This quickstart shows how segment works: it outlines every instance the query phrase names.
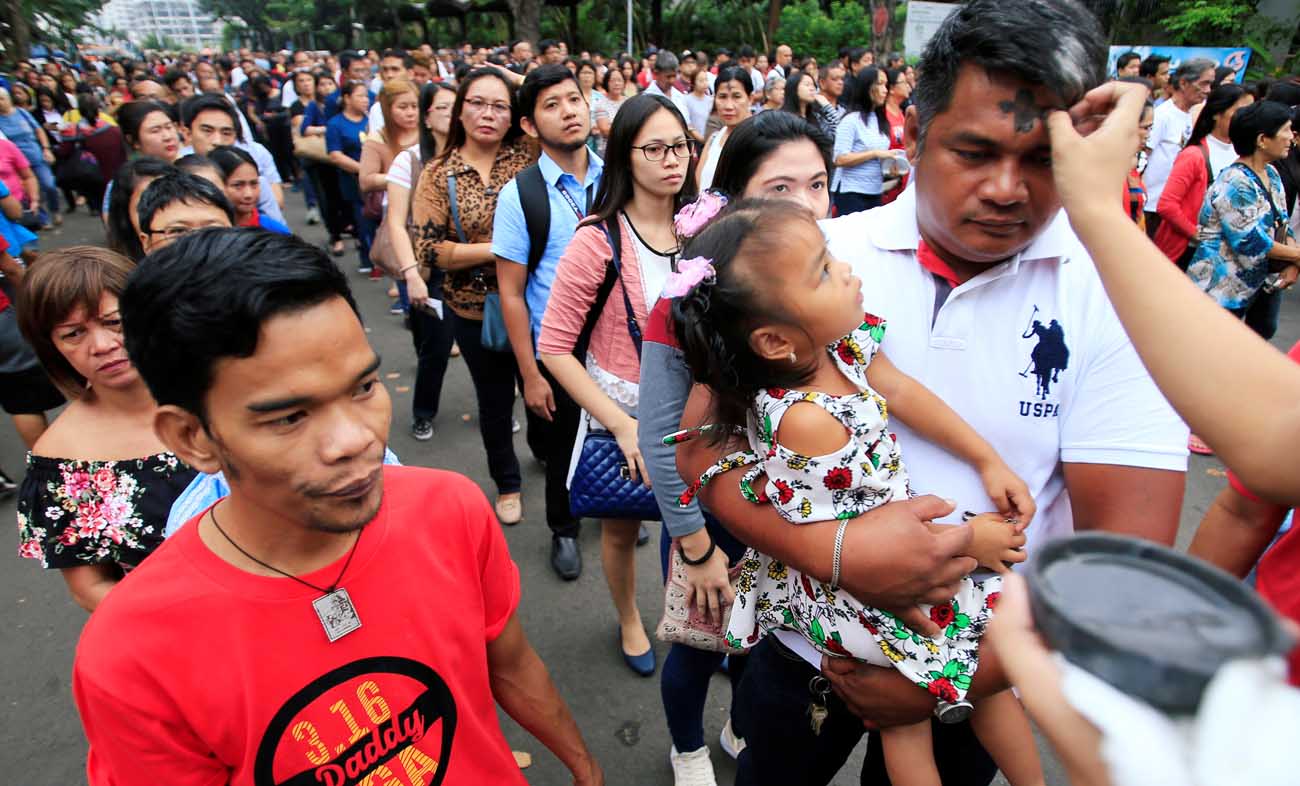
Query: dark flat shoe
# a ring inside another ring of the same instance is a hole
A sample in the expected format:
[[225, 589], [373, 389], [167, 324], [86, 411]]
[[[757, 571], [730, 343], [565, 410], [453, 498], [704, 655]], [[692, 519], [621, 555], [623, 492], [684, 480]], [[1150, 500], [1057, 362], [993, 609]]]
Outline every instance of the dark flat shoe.
[[582, 568], [582, 557], [576, 538], [554, 536], [552, 540], [551, 556], [550, 560], [553, 568], [559, 577], [567, 581], [575, 580], [580, 576]]
[[653, 645], [644, 653], [639, 655], [629, 655], [622, 647], [621, 627], [616, 626], [616, 643], [626, 665], [634, 672], [640, 676], [645, 677], [653, 676], [656, 669], [656, 657]]

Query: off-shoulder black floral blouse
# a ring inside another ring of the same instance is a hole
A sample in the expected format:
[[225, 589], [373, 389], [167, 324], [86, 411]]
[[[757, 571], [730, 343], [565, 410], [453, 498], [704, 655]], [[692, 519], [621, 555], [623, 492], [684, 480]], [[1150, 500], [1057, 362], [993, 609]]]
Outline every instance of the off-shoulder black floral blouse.
[[118, 461], [87, 461], [36, 456], [28, 454], [26, 473], [17, 502], [20, 556], [40, 560], [45, 568], [65, 568], [114, 562], [127, 570], [134, 568], [161, 543], [170, 508], [197, 473], [170, 453]]

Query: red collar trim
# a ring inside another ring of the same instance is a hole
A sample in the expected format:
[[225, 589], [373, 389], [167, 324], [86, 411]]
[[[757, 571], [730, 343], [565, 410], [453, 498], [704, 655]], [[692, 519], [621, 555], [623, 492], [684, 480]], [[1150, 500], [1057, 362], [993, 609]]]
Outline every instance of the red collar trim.
[[946, 280], [954, 288], [958, 287], [960, 283], [957, 276], [950, 266], [944, 261], [939, 256], [933, 249], [929, 247], [924, 239], [920, 239], [917, 250], [917, 258], [920, 264], [929, 272]]

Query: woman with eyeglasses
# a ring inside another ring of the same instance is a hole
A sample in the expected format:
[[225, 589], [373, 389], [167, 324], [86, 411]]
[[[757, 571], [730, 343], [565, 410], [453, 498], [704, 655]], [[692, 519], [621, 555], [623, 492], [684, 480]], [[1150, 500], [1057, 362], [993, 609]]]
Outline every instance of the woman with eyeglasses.
[[436, 300], [412, 311], [413, 330], [429, 337], [420, 345], [412, 436], [418, 440], [431, 440], [437, 397], [424, 398], [426, 388], [432, 391], [436, 363], [445, 363], [446, 347], [440, 341], [439, 319], [447, 320], [471, 375], [478, 403], [479, 425], [491, 476], [497, 488], [496, 513], [503, 524], [514, 525], [522, 519], [521, 470], [513, 445], [513, 410], [516, 386], [522, 386], [512, 350], [486, 347], [481, 340], [488, 296], [498, 291], [495, 260], [490, 247], [497, 196], [506, 183], [537, 159], [537, 148], [522, 134], [513, 89], [499, 70], [486, 66], [470, 72], [461, 82], [451, 109], [451, 122], [444, 152], [425, 167], [413, 192], [412, 206], [416, 269], [407, 264], [401, 273], [406, 279], [413, 304], [437, 295], [436, 285], [420, 293], [420, 284], [442, 277], [440, 306]]
[[[629, 317], [642, 327], [669, 274], [676, 269], [678, 242], [672, 221], [677, 210], [695, 196], [691, 130], [677, 108], [663, 95], [643, 94], [628, 101], [615, 117], [608, 142], [605, 173], [589, 217], [578, 229], [558, 265], [537, 345], [541, 361], [589, 417], [587, 428], [609, 430], [617, 440], [633, 479], [648, 483], [645, 462], [638, 448], [636, 411], [639, 400], [640, 352], [629, 330]], [[617, 640], [628, 667], [641, 676], [653, 675], [657, 664], [636, 603], [635, 548], [641, 522], [634, 520], [602, 520], [602, 563], [618, 619]], [[617, 245], [621, 273], [605, 301], [597, 303], [597, 294], [614, 251], [607, 237]], [[585, 359], [574, 357], [574, 349], [592, 310], [598, 313]], [[583, 440], [587, 429], [580, 428], [578, 439]]]

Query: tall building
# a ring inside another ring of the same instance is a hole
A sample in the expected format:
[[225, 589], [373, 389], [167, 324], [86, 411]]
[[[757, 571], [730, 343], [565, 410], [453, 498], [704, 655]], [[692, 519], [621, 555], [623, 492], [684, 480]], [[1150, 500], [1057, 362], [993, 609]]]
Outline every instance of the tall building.
[[[165, 40], [170, 40], [183, 47], [196, 49], [219, 45], [221, 41], [222, 23], [200, 8], [199, 0], [109, 0], [96, 16], [95, 23], [104, 30], [125, 33], [130, 43], [139, 46], [152, 36]], [[99, 38], [101, 43], [112, 43], [113, 36], [101, 34], [90, 38]]]

